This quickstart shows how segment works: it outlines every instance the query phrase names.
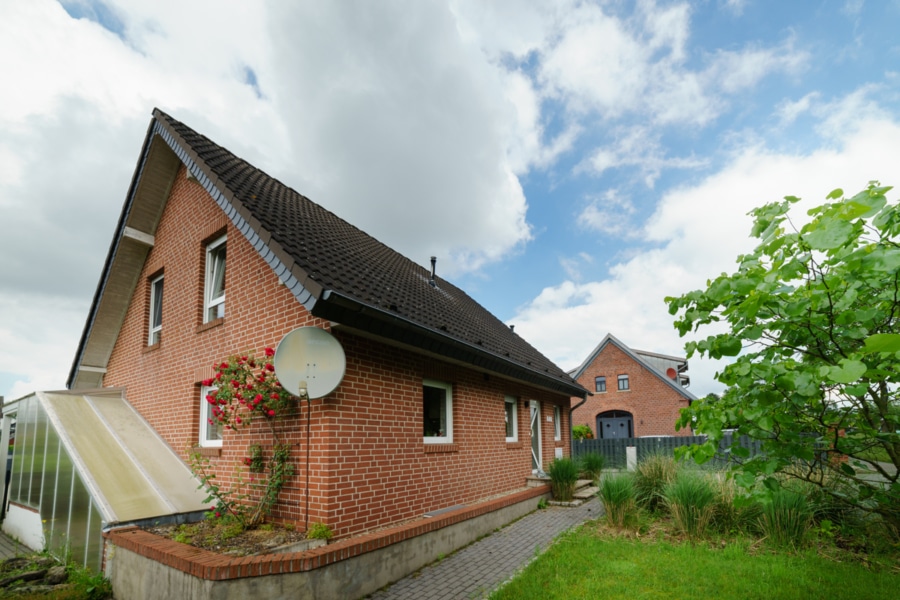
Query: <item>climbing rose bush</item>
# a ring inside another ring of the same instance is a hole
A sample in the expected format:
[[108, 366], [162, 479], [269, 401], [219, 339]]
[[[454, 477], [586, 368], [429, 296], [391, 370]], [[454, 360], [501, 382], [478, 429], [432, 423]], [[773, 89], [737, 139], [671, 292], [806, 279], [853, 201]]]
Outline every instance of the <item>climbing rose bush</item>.
[[244, 528], [252, 528], [261, 523], [272, 511], [285, 484], [294, 475], [294, 468], [290, 461], [291, 446], [282, 442], [285, 416], [299, 415], [298, 399], [284, 389], [277, 379], [272, 361], [275, 353], [272, 348], [266, 348], [264, 358], [258, 359], [251, 353], [231, 357], [214, 366], [215, 376], [203, 381], [203, 385], [217, 388], [206, 395], [206, 401], [212, 406], [210, 423], [216, 422], [231, 430], [239, 430], [250, 426], [254, 420], [264, 422], [269, 426], [273, 440], [271, 457], [264, 457], [261, 446], [254, 444], [248, 448], [250, 455], [241, 461], [251, 472], [248, 481], [238, 472], [235, 482], [229, 486], [216, 485], [216, 476], [207, 459], [195, 448], [190, 455], [192, 469], [208, 493], [207, 501], [216, 501], [207, 515], [213, 518], [231, 516]]
[[206, 395], [206, 401], [212, 406], [210, 422], [216, 421], [228, 429], [236, 429], [246, 427], [251, 423], [253, 415], [261, 417], [272, 425], [272, 421], [282, 417], [296, 406], [296, 398], [284, 389], [276, 378], [272, 361], [275, 353], [272, 348], [265, 348], [265, 358], [257, 359], [252, 353], [231, 357], [215, 366], [215, 377], [203, 381], [203, 385], [217, 388]]

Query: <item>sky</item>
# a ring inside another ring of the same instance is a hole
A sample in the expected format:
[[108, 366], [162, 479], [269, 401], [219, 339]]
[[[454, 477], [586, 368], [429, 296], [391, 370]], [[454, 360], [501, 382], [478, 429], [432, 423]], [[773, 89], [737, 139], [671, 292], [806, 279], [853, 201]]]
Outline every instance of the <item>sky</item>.
[[[900, 0], [839, 0], [551, 1], [411, 0], [359, 1], [165, 0], [0, 0], [0, 379], [0, 395], [12, 400], [35, 390], [63, 389], [154, 107], [158, 107], [427, 268], [435, 255], [439, 274], [455, 283], [564, 369], [576, 368], [608, 332], [636, 349], [682, 356], [687, 338], [679, 338], [663, 299], [697, 289], [722, 272], [734, 272], [736, 256], [753, 248], [748, 210], [792, 194], [815, 206], [837, 186], [853, 194], [872, 180], [898, 186], [900, 147]], [[721, 364], [695, 357], [690, 360], [691, 391], [698, 396], [723, 389], [714, 377]]]

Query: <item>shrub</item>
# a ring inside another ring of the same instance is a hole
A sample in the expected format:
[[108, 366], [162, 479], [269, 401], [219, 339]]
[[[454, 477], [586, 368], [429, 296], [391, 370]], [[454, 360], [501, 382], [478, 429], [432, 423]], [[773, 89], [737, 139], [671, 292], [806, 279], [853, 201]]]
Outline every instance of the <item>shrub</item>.
[[673, 457], [659, 454], [652, 454], [639, 462], [636, 468], [634, 478], [634, 486], [636, 499], [640, 506], [652, 512], [657, 512], [665, 506], [663, 499], [663, 492], [666, 486], [675, 480], [678, 470], [678, 465]]
[[333, 532], [327, 524], [319, 522], [312, 522], [310, 525], [306, 535], [307, 539], [319, 539], [330, 540], [333, 536]]
[[607, 521], [609, 525], [622, 528], [633, 522], [637, 515], [637, 507], [632, 475], [622, 473], [614, 475], [608, 475], [601, 480], [599, 494], [604, 505]]
[[668, 508], [678, 529], [686, 534], [693, 540], [705, 535], [715, 513], [716, 505], [716, 494], [712, 483], [709, 478], [704, 475], [694, 472], [682, 472], [664, 488], [663, 494]]
[[572, 428], [572, 437], [576, 440], [591, 439], [595, 438], [589, 425], [577, 425]]
[[579, 474], [579, 470], [574, 461], [569, 458], [560, 458], [551, 462], [548, 467], [547, 472], [551, 481], [551, 488], [553, 496], [556, 500], [564, 502], [571, 501], [574, 493], [575, 486], [577, 482]]
[[760, 521], [762, 531], [770, 543], [779, 547], [801, 548], [812, 521], [812, 512], [805, 496], [799, 492], [789, 489], [781, 488], [772, 493], [770, 501], [765, 503]]
[[604, 456], [598, 453], [592, 452], [583, 455], [579, 457], [579, 464], [581, 472], [585, 477], [591, 479], [596, 486], [599, 481], [605, 462]]

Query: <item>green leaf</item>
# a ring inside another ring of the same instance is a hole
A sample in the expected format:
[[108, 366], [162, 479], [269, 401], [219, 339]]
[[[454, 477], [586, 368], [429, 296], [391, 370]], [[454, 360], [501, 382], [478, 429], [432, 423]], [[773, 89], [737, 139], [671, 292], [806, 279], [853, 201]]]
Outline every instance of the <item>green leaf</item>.
[[815, 250], [830, 250], [841, 246], [848, 242], [853, 233], [853, 225], [846, 221], [838, 220], [828, 222], [827, 226], [824, 226], [820, 223], [817, 228], [813, 229], [804, 236], [804, 240]]
[[859, 378], [863, 376], [868, 369], [865, 363], [856, 360], [846, 359], [842, 359], [839, 366], [833, 366], [825, 367], [824, 374], [828, 379], [836, 383], [842, 383], [847, 384], [856, 382]]
[[841, 463], [840, 466], [840, 470], [844, 473], [850, 476], [855, 476], [856, 472], [849, 464], [845, 463]]
[[839, 199], [843, 196], [844, 192], [841, 188], [837, 188], [833, 190], [826, 196], [826, 199]]
[[886, 333], [881, 334], [875, 334], [866, 338], [864, 347], [860, 352], [867, 353], [892, 352], [896, 352], [900, 351], [900, 334]]

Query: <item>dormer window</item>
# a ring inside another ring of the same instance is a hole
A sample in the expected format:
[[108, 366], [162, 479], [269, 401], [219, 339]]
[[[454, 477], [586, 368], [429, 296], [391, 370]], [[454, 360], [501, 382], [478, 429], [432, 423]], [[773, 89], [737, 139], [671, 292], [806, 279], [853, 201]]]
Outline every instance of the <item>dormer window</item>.
[[209, 244], [206, 250], [206, 266], [204, 304], [204, 322], [208, 322], [225, 317], [225, 292], [226, 236], [222, 236]]

